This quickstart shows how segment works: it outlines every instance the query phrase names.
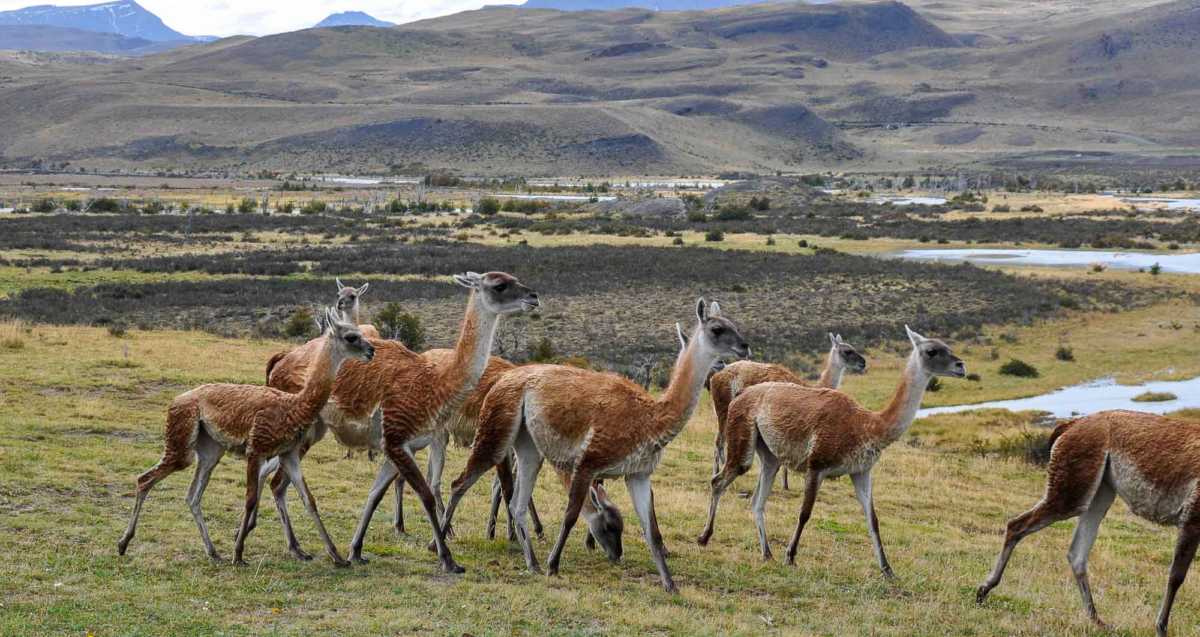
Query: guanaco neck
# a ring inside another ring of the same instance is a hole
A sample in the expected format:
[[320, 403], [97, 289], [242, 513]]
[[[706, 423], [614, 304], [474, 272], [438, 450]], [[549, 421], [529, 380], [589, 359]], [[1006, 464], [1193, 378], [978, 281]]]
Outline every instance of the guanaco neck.
[[360, 325], [360, 308], [358, 300], [356, 299], [353, 305], [343, 318], [352, 325]]
[[837, 347], [832, 347], [829, 353], [824, 367], [818, 381], [820, 387], [834, 389], [838, 389], [842, 383], [845, 367], [841, 360]]
[[873, 436], [881, 447], [889, 445], [904, 435], [914, 420], [931, 377], [921, 364], [919, 350], [915, 348], [909, 358], [897, 389], [890, 402], [882, 411], [877, 413]]
[[718, 357], [717, 353], [702, 345], [702, 336], [698, 327], [693, 332], [686, 348], [678, 354], [668, 386], [655, 404], [657, 412], [654, 426], [652, 432], [659, 447], [665, 446], [683, 430], [691, 416], [697, 403], [707, 375], [700, 370], [709, 370]]
[[485, 370], [488, 362], [499, 318], [497, 314], [485, 308], [477, 297], [477, 291], [471, 291], [466, 312], [460, 328], [460, 333], [449, 364], [438, 372], [443, 387], [450, 388], [453, 392], [464, 396], [474, 389]]
[[290, 411], [294, 422], [306, 423], [317, 415], [327, 402], [332, 392], [337, 373], [344, 359], [343, 353], [335, 346], [334, 337], [327, 333], [320, 352], [307, 376], [305, 385], [297, 395]]

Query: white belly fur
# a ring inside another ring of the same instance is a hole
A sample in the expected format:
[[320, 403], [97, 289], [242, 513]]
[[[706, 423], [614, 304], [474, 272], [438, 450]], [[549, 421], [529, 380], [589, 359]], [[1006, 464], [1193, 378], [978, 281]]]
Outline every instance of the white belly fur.
[[1111, 454], [1109, 465], [1109, 475], [1117, 492], [1135, 514], [1146, 519], [1160, 524], [1171, 525], [1177, 524], [1194, 504], [1197, 482], [1192, 480], [1164, 489], [1156, 486], [1146, 478], [1133, 461], [1118, 454]]

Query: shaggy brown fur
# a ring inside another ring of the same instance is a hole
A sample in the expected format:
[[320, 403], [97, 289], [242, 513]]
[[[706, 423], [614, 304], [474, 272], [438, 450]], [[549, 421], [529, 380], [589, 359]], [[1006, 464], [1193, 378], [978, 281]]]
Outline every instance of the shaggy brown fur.
[[1103, 626], [1094, 604], [1087, 574], [1087, 560], [1100, 524], [1118, 494], [1135, 514], [1153, 522], [1178, 527], [1179, 535], [1156, 628], [1159, 635], [1166, 636], [1173, 600], [1184, 581], [1200, 541], [1200, 451], [1200, 423], [1132, 411], [1107, 411], [1057, 425], [1051, 437], [1052, 448], [1045, 495], [1033, 508], [1009, 521], [1002, 551], [989, 578], [977, 590], [977, 601], [982, 603], [993, 588], [998, 585], [1014, 547], [1022, 539], [1060, 520], [1081, 516], [1067, 555], [1088, 617], [1098, 625]]
[[702, 299], [697, 308], [698, 325], [689, 345], [678, 357], [669, 386], [657, 400], [631, 381], [620, 376], [558, 365], [534, 365], [517, 368], [503, 375], [488, 394], [483, 405], [472, 452], [466, 468], [454, 484], [444, 523], [448, 525], [463, 494], [490, 468], [506, 460], [509, 448], [515, 448], [518, 462], [518, 484], [512, 513], [529, 570], [540, 571], [523, 518], [543, 458], [562, 471], [571, 473], [568, 504], [560, 534], [548, 561], [548, 572], [556, 574], [565, 543], [595, 479], [624, 476], [665, 589], [676, 590], [665, 561], [654, 517], [650, 476], [660, 460], [663, 448], [681, 432], [694, 408], [709, 368], [720, 355], [747, 356], [749, 349], [734, 324], [720, 316], [716, 303], [710, 312]]
[[297, 394], [266, 387], [226, 384], [209, 384], [188, 391], [174, 399], [169, 407], [163, 457], [157, 465], [137, 479], [137, 498], [128, 528], [118, 544], [119, 553], [124, 554], [134, 534], [142, 505], [151, 488], [163, 478], [191, 464], [194, 455], [201, 459], [187, 497], [208, 554], [214, 560], [220, 559], [210, 539], [199, 507], [210, 473], [226, 450], [245, 456], [247, 464], [246, 506], [235, 549], [235, 562], [243, 565], [243, 547], [259, 498], [259, 472], [264, 461], [277, 456], [285, 457], [283, 465], [316, 522], [330, 556], [337, 565], [348, 564], [337, 552], [324, 529], [315, 505], [300, 474], [298, 449], [330, 397], [339, 368], [348, 355], [370, 361], [375, 351], [353, 324], [338, 323], [339, 315], [331, 309], [326, 316], [329, 327], [306, 383]]
[[732, 482], [750, 468], [756, 451], [763, 464], [753, 506], [763, 558], [772, 558], [765, 527], [765, 507], [777, 469], [782, 465], [807, 474], [804, 500], [796, 530], [788, 549], [787, 563], [793, 564], [801, 533], [811, 513], [822, 479], [850, 474], [864, 512], [879, 566], [887, 577], [893, 576], [880, 543], [869, 474], [884, 449], [902, 436], [911, 424], [930, 378], [936, 375], [964, 376], [963, 362], [952, 354], [944, 343], [909, 332], [914, 348], [892, 401], [881, 412], [868, 411], [846, 394], [832, 389], [806, 387], [791, 383], [767, 382], [747, 389], [730, 404], [726, 426], [727, 456], [722, 470], [712, 478], [712, 496], [707, 523], [697, 542], [704, 546], [710, 540], [720, 497]]
[[[717, 473], [724, 461], [725, 437], [725, 426], [729, 404], [744, 390], [755, 385], [768, 382], [782, 382], [810, 386], [814, 385], [784, 366], [750, 361], [737, 361], [711, 376], [709, 388], [718, 424], [718, 431], [714, 443], [715, 447], [713, 474]], [[830, 334], [831, 346], [818, 381], [815, 386], [835, 389], [839, 388], [846, 370], [858, 373], [865, 373], [866, 361], [853, 347], [843, 341], [840, 336]], [[787, 489], [787, 469], [784, 467], [783, 482]]]
[[[362, 541], [370, 520], [386, 488], [399, 473], [411, 485], [425, 507], [434, 533], [434, 543], [443, 568], [449, 572], [462, 572], [445, 545], [434, 496], [411, 455], [412, 447], [437, 434], [443, 421], [460, 408], [484, 372], [499, 316], [538, 306], [537, 294], [506, 273], [493, 272], [482, 275], [471, 273], [456, 278], [460, 284], [473, 289], [452, 355], [437, 362], [391, 341], [374, 341], [378, 348], [376, 360], [369, 364], [347, 364], [339, 374], [329, 406], [322, 412], [320, 427], [328, 427], [340, 443], [352, 449], [382, 449], [390, 463], [384, 463], [371, 491], [351, 547], [351, 559], [362, 562]], [[306, 376], [306, 356], [294, 350], [275, 365], [269, 381], [273, 387], [291, 390]], [[272, 486], [292, 553], [304, 557], [286, 520], [286, 486], [277, 475]], [[378, 409], [382, 419], [373, 418]], [[314, 443], [323, 431], [313, 436]]]

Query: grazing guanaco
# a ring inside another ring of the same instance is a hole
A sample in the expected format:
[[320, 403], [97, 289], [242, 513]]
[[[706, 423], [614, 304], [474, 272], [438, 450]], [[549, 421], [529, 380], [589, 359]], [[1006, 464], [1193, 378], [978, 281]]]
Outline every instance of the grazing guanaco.
[[[784, 366], [750, 361], [738, 361], [715, 373], [710, 382], [710, 391], [718, 425], [718, 430], [715, 443], [713, 474], [717, 473], [724, 461], [725, 438], [724, 434], [729, 404], [746, 388], [765, 382], [788, 382], [807, 386], [811, 384]], [[841, 336], [830, 333], [831, 346], [816, 386], [839, 390], [846, 370], [855, 373], [866, 373], [866, 359], [852, 346], [844, 341]], [[787, 486], [787, 469], [785, 466], [783, 477], [785, 489]]]
[[531, 493], [544, 458], [556, 468], [571, 475], [562, 529], [547, 562], [549, 574], [556, 575], [566, 542], [596, 479], [624, 477], [665, 590], [677, 590], [667, 566], [654, 509], [650, 477], [659, 462], [664, 448], [682, 431], [695, 407], [709, 368], [720, 355], [749, 356], [749, 348], [735, 324], [722, 316], [718, 304], [709, 305], [701, 298], [696, 307], [697, 324], [689, 343], [677, 358], [668, 387], [657, 399], [626, 378], [617, 375], [558, 365], [531, 365], [512, 370], [501, 377], [484, 400], [471, 456], [465, 469], [455, 482], [442, 527], [448, 526], [463, 495], [488, 469], [507, 460], [510, 447], [517, 451], [517, 484], [511, 513], [529, 570], [540, 573], [525, 519]]
[[801, 534], [811, 514], [821, 482], [826, 478], [849, 475], [866, 519], [869, 534], [880, 569], [887, 578], [893, 576], [882, 546], [873, 501], [871, 473], [883, 450], [901, 437], [911, 425], [930, 380], [935, 376], [964, 377], [965, 365], [943, 342], [922, 336], [905, 327], [913, 348], [895, 394], [883, 411], [869, 411], [841, 391], [823, 388], [812, 388], [790, 383], [768, 382], [746, 389], [730, 404], [726, 426], [727, 454], [722, 470], [712, 478], [712, 496], [707, 523], [697, 542], [705, 546], [710, 539], [720, 497], [731, 483], [750, 468], [756, 452], [763, 465], [752, 505], [764, 561], [772, 558], [765, 529], [765, 506], [777, 471], [781, 464], [806, 473], [805, 492], [797, 526], [787, 551], [787, 562], [793, 565]]
[[983, 603], [1000, 581], [1013, 550], [1022, 539], [1058, 521], [1080, 516], [1067, 555], [1088, 618], [1100, 627], [1105, 627], [1095, 608], [1087, 573], [1088, 557], [1101, 523], [1118, 494], [1137, 516], [1159, 524], [1176, 526], [1179, 530], [1164, 597], [1157, 617], [1156, 630], [1160, 637], [1166, 636], [1173, 602], [1200, 545], [1200, 433], [1199, 423], [1133, 411], [1106, 411], [1057, 425], [1050, 436], [1051, 451], [1045, 494], [1032, 509], [1008, 521], [1003, 548], [989, 577], [977, 590], [977, 603]]
[[[486, 367], [499, 317], [538, 307], [538, 295], [509, 274], [498, 272], [479, 274], [471, 272], [453, 277], [459, 284], [472, 290], [452, 358], [439, 364], [393, 341], [372, 341], [378, 353], [370, 364], [350, 363], [339, 373], [332, 398], [314, 427], [313, 443], [328, 429], [347, 448], [383, 451], [388, 461], [382, 463], [369, 495], [350, 550], [352, 561], [365, 562], [361, 545], [372, 515], [387, 488], [398, 475], [404, 478], [421, 500], [433, 529], [433, 540], [442, 568], [448, 572], [463, 572], [462, 567], [455, 563], [446, 545], [432, 492], [412, 456], [412, 448], [423, 446], [440, 431], [443, 421], [457, 410], [474, 389]], [[292, 392], [306, 377], [308, 364], [301, 347], [278, 360], [270, 374], [271, 385]], [[291, 552], [302, 559], [308, 559], [297, 543], [286, 513], [286, 484], [277, 477], [272, 487]]]
[[300, 448], [305, 436], [330, 397], [339, 370], [347, 360], [371, 361], [375, 349], [353, 324], [342, 322], [340, 314], [331, 307], [324, 316], [324, 340], [301, 391], [290, 393], [267, 387], [230, 384], [211, 384], [200, 386], [176, 397], [169, 406], [163, 455], [159, 463], [137, 478], [136, 500], [128, 527], [118, 544], [118, 552], [123, 555], [134, 535], [142, 506], [150, 490], [165, 477], [188, 466], [196, 456], [198, 462], [187, 500], [209, 558], [221, 560], [211, 541], [201, 509], [201, 501], [213, 469], [227, 450], [245, 456], [247, 465], [245, 509], [235, 546], [235, 563], [244, 565], [243, 548], [260, 495], [260, 470], [265, 460], [277, 458], [313, 518], [331, 559], [338, 565], [347, 565], [328, 536], [300, 471]]

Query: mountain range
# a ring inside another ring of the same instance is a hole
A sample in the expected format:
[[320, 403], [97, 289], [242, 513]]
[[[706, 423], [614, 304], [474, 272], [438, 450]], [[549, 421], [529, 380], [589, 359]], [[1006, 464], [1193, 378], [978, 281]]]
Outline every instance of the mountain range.
[[90, 51], [104, 53], [144, 55], [186, 45], [215, 40], [215, 38], [187, 36], [167, 26], [159, 17], [132, 0], [120, 0], [93, 5], [77, 6], [40, 5], [0, 12], [0, 48], [18, 50], [47, 51]]
[[704, 10], [755, 3], [762, 0], [527, 0], [521, 7], [527, 9], [552, 9], [566, 11], [614, 10], [628, 8], [639, 8], [660, 11], [687, 11]]
[[55, 56], [0, 55], [0, 167], [69, 166], [104, 170], [293, 171], [381, 172], [444, 168], [475, 174], [577, 175], [706, 174], [723, 171], [906, 170], [1083, 165], [1099, 170], [1198, 166], [1200, 80], [1188, 61], [1200, 51], [1200, 0], [1062, 0], [1053, 8], [1023, 0], [994, 0], [986, 8], [971, 0], [916, 0], [816, 5], [793, 1], [677, 13], [634, 9], [568, 12], [499, 6], [390, 28], [312, 29], [263, 37], [239, 37], [147, 55], [126, 64]]

